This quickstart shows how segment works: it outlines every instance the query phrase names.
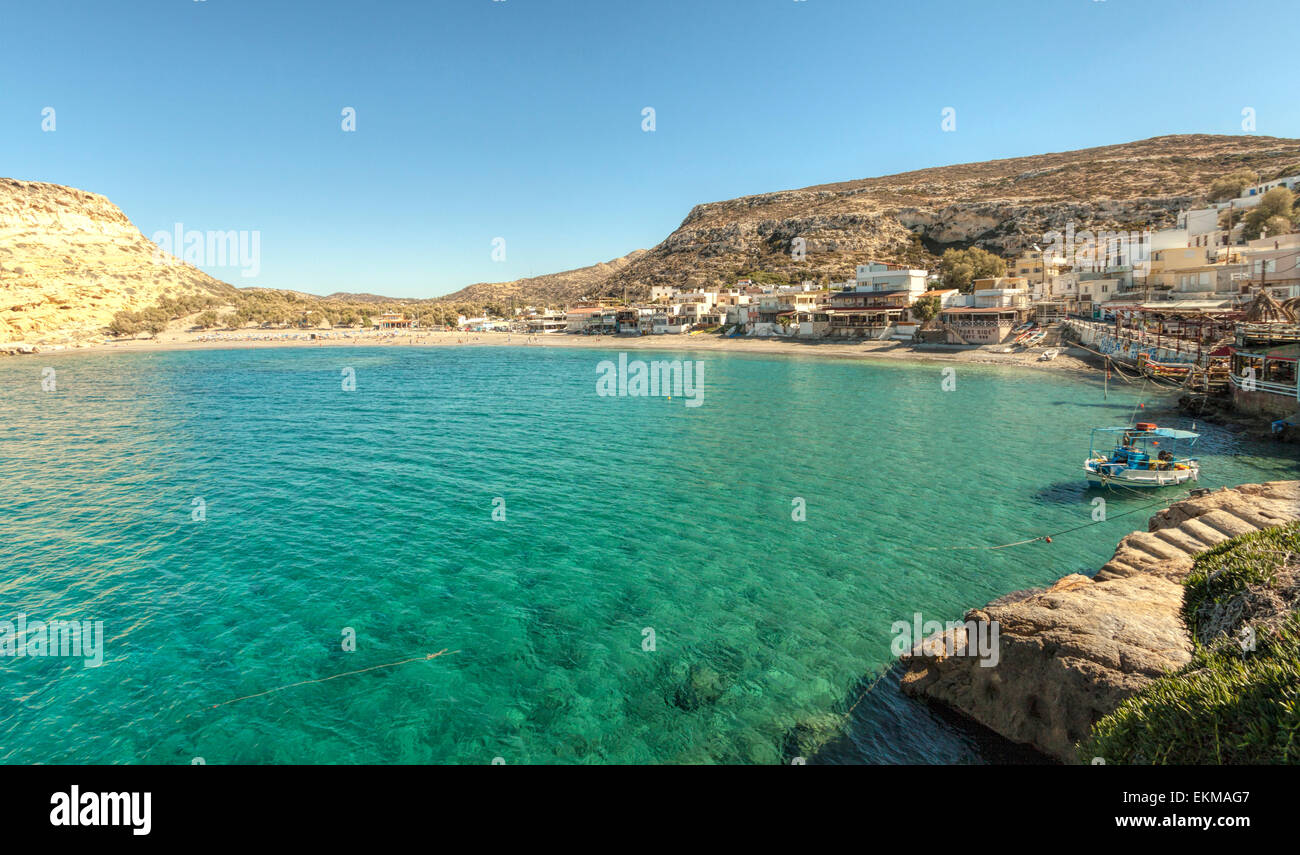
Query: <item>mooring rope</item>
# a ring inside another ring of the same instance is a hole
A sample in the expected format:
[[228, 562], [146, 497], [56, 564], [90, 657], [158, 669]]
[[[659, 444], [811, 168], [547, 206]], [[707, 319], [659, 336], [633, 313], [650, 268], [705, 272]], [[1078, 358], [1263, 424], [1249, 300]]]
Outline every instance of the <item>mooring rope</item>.
[[1145, 374], [1135, 375], [1131, 378], [1120, 369], [1119, 364], [1112, 355], [1103, 353], [1092, 349], [1075, 341], [1073, 345], [1103, 358], [1107, 361], [1103, 370], [1109, 373], [1112, 369], [1119, 378], [1131, 384], [1137, 376], [1143, 376], [1149, 381], [1155, 382], [1157, 385], [1166, 386], [1170, 388], [1182, 388], [1186, 383], [1169, 383], [1163, 380]]
[[846, 716], [851, 718], [854, 711], [861, 702], [888, 673], [890, 668], [886, 667], [864, 690], [853, 704], [848, 709]]
[[432, 653], [419, 657], [414, 657], [395, 662], [372, 666], [352, 671], [344, 672], [317, 679], [307, 680], [272, 688], [261, 692], [236, 698], [211, 705], [212, 709], [242, 701], [263, 696], [288, 689], [315, 683], [319, 683], [344, 677], [381, 669], [394, 667], [406, 664], [431, 660], [446, 655], [451, 655], [461, 651], [457, 650], [450, 651], [445, 648], [436, 653]]
[[1142, 387], [1139, 391], [1137, 400], [1130, 416], [1129, 423], [1134, 424], [1138, 409], [1144, 409], [1144, 405], [1143, 396], [1150, 381], [1150, 377], [1147, 377]]
[[[1109, 515], [1105, 518], [1063, 530], [1018, 541], [994, 546], [965, 545], [942, 547], [921, 547], [921, 549], [931, 551], [976, 550], [998, 550], [1040, 541], [1052, 542], [1052, 538], [1133, 514], [1168, 502], [1172, 502], [1190, 496], [1190, 491], [1185, 491], [1172, 499], [1164, 498], [1148, 504], [1119, 514]], [[1121, 489], [1131, 489], [1120, 485], [1116, 485]]]

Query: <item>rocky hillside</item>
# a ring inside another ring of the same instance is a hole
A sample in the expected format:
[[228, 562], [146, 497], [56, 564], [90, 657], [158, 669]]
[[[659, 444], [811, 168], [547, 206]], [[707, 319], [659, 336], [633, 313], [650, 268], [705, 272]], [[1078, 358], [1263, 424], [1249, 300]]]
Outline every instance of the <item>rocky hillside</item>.
[[[650, 285], [727, 284], [743, 271], [762, 270], [783, 274], [792, 280], [844, 281], [863, 260], [927, 263], [946, 248], [976, 246], [1003, 254], [1013, 254], [1073, 220], [1077, 229], [1166, 227], [1172, 225], [1178, 210], [1201, 202], [1213, 178], [1246, 166], [1267, 178], [1300, 162], [1300, 140], [1253, 136], [1179, 135], [1076, 151], [942, 167], [697, 205], [667, 239], [608, 279], [604, 287], [609, 295], [644, 294]], [[806, 260], [796, 263], [790, 253], [796, 237], [806, 240]]]
[[160, 297], [199, 293], [223, 296], [234, 294], [236, 289], [176, 259], [160, 264], [155, 254], [160, 251], [104, 196], [58, 185], [0, 178], [0, 342], [63, 343], [98, 335], [119, 310], [139, 310], [156, 304]]
[[487, 303], [494, 302], [506, 305], [513, 299], [518, 305], [531, 304], [559, 306], [589, 297], [609, 294], [609, 280], [646, 254], [647, 250], [639, 249], [624, 256], [602, 263], [557, 273], [498, 283], [476, 283], [439, 299], [448, 302]]
[[[1183, 135], [1084, 150], [944, 167], [698, 205], [660, 245], [589, 267], [507, 282], [474, 284], [438, 300], [446, 304], [560, 305], [595, 296], [643, 298], [651, 285], [728, 285], [741, 275], [756, 270], [795, 280], [844, 281], [858, 263], [869, 259], [930, 265], [945, 248], [975, 245], [1008, 255], [1073, 222], [1077, 228], [1153, 228], [1171, 225], [1178, 209], [1201, 203], [1213, 179], [1245, 166], [1269, 179], [1284, 170], [1300, 172], [1300, 141], [1256, 136]], [[0, 178], [0, 342], [60, 343], [97, 336], [120, 310], [139, 311], [155, 305], [160, 298], [202, 294], [237, 300], [238, 290], [182, 262], [157, 264], [158, 249], [104, 196], [57, 185]], [[395, 302], [373, 294], [333, 295], [356, 305]], [[806, 242], [806, 257], [798, 262], [790, 256], [796, 237]]]

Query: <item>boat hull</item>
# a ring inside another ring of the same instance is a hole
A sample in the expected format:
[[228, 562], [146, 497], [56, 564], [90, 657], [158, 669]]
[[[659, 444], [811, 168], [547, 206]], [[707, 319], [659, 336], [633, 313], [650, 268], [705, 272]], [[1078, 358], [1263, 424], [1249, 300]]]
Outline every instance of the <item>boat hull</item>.
[[1136, 488], [1157, 488], [1178, 485], [1198, 480], [1199, 470], [1196, 466], [1187, 469], [1149, 470], [1123, 469], [1113, 474], [1102, 474], [1085, 465], [1084, 470], [1087, 480], [1091, 483], [1101, 485], [1118, 485]]

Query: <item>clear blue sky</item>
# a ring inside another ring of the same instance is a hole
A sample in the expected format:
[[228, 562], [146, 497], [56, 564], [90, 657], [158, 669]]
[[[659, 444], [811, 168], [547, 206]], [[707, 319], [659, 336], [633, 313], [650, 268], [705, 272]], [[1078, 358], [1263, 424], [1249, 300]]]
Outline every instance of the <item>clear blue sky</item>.
[[[420, 2], [290, 2], [286, 0], [8, 1], [0, 25], [0, 175], [70, 185], [107, 195], [148, 235], [181, 221], [188, 229], [261, 231], [261, 274], [250, 280], [232, 268], [206, 268], [236, 285], [433, 297], [472, 283], [548, 273], [605, 260], [664, 239], [695, 203], [933, 166], [1078, 148], [1183, 132], [1241, 133], [1242, 107], [1255, 108], [1258, 134], [1300, 138], [1295, 62], [1284, 34], [1296, 24], [1294, 0], [1218, 3], [1183, 0], [1041, 0], [999, 3], [839, 0], [428, 0]], [[940, 131], [942, 109], [956, 108], [957, 131]], [[341, 131], [343, 107], [357, 109], [357, 131]], [[56, 108], [56, 131], [41, 131], [42, 108]], [[656, 109], [656, 131], [642, 132], [642, 108]], [[506, 238], [506, 261], [491, 259], [494, 237]]]

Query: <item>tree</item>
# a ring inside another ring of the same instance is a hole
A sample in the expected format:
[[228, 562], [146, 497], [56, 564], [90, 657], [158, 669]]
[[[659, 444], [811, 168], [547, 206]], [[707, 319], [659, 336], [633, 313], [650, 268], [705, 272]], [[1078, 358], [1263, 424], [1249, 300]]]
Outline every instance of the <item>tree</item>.
[[918, 268], [924, 268], [928, 266], [929, 255], [922, 242], [921, 235], [914, 231], [910, 236], [908, 245], [903, 253], [904, 262]]
[[1208, 201], [1217, 202], [1240, 197], [1246, 188], [1259, 182], [1259, 174], [1247, 168], [1239, 168], [1216, 179], [1211, 183], [1207, 196]]
[[1292, 191], [1284, 187], [1276, 187], [1263, 195], [1259, 204], [1248, 213], [1244, 221], [1243, 234], [1247, 240], [1257, 239], [1266, 226], [1270, 235], [1289, 232], [1296, 219], [1295, 205], [1296, 199]]
[[196, 319], [195, 323], [199, 328], [206, 329], [214, 328], [222, 325], [221, 317], [213, 310], [208, 310], [201, 313]]
[[107, 330], [114, 336], [133, 336], [138, 334], [143, 326], [131, 311], [123, 310], [116, 313]]
[[1294, 226], [1291, 220], [1283, 216], [1272, 216], [1262, 226], [1261, 237], [1276, 237], [1283, 234], [1286, 234], [1293, 230]]
[[1006, 275], [1006, 261], [996, 255], [977, 247], [963, 250], [950, 249], [945, 252], [940, 261], [940, 271], [942, 280], [946, 287], [969, 291], [973, 280], [983, 278], [1000, 277]]
[[1220, 212], [1218, 219], [1218, 228], [1226, 231], [1230, 231], [1240, 225], [1246, 213], [1245, 209], [1233, 207]]
[[942, 302], [939, 296], [920, 297], [911, 307], [911, 313], [914, 318], [922, 323], [926, 323], [938, 315], [942, 308]]

